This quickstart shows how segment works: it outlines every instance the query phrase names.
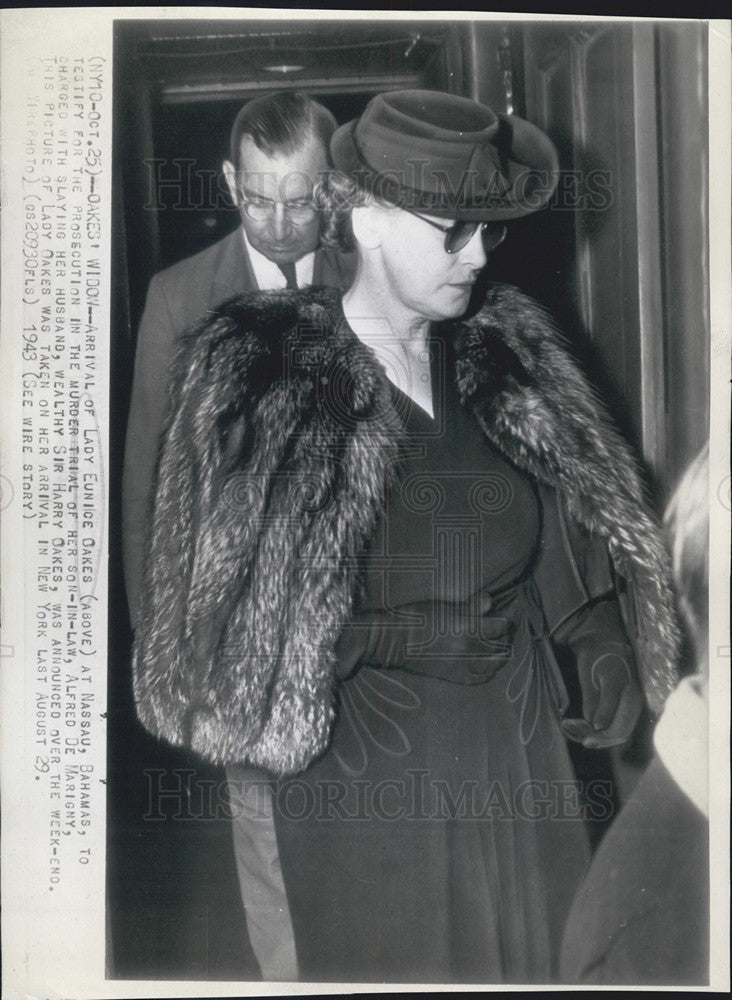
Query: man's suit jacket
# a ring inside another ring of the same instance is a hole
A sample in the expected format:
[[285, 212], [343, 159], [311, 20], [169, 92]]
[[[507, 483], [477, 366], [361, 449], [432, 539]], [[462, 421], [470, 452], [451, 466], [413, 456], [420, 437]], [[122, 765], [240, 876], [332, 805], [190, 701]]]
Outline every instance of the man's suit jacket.
[[588, 873], [575, 898], [565, 931], [560, 964], [560, 981], [570, 984], [595, 985], [681, 986], [702, 985], [708, 982], [709, 886], [707, 820], [680, 788], [657, 757], [639, 780], [632, 795], [601, 842]]
[[[151, 281], [138, 334], [133, 385], [127, 431], [123, 474], [122, 517], [124, 573], [132, 625], [136, 623], [150, 500], [161, 430], [166, 410], [168, 375], [181, 335], [192, 328], [210, 310], [231, 296], [258, 289], [241, 230], [237, 230], [215, 245], [157, 274]], [[320, 249], [315, 254], [313, 284], [348, 289], [353, 277], [353, 256]]]

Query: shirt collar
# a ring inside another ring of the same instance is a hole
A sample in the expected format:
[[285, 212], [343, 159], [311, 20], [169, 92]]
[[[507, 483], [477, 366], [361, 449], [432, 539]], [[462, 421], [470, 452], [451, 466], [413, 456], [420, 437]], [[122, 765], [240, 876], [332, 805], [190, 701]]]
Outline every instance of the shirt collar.
[[[253, 247], [249, 241], [242, 225], [241, 231], [259, 290], [266, 291], [286, 288], [286, 280], [278, 265]], [[312, 284], [313, 279], [315, 251], [311, 251], [295, 263], [296, 274], [299, 287], [305, 287]]]

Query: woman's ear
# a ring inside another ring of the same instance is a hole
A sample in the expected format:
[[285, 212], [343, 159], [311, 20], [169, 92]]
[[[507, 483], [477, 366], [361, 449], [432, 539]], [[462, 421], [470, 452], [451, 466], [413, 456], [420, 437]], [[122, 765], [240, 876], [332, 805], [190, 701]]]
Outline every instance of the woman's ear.
[[351, 224], [355, 240], [364, 248], [372, 250], [380, 246], [382, 239], [382, 215], [375, 204], [371, 203], [365, 205], [353, 207], [351, 215]]
[[223, 172], [231, 199], [234, 206], [238, 208], [239, 202], [238, 190], [237, 185], [236, 170], [233, 164], [226, 159], [223, 163]]

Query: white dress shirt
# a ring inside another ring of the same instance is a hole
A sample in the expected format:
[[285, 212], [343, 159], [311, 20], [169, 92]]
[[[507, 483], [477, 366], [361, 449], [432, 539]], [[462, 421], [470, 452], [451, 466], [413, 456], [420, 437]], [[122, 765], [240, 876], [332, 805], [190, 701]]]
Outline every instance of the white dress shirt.
[[[252, 247], [242, 226], [242, 234], [259, 290], [270, 290], [285, 289], [287, 284], [285, 276], [279, 268], [277, 264]], [[315, 251], [311, 251], [295, 263], [295, 269], [298, 286], [302, 288], [311, 285], [313, 281]]]

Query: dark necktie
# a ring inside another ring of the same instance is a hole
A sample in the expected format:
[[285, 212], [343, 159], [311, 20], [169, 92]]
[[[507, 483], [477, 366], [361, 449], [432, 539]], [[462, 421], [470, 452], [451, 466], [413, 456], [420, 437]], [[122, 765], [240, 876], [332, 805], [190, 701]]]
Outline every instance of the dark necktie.
[[295, 265], [294, 263], [285, 263], [277, 265], [284, 276], [286, 280], [286, 285], [287, 289], [298, 289]]

